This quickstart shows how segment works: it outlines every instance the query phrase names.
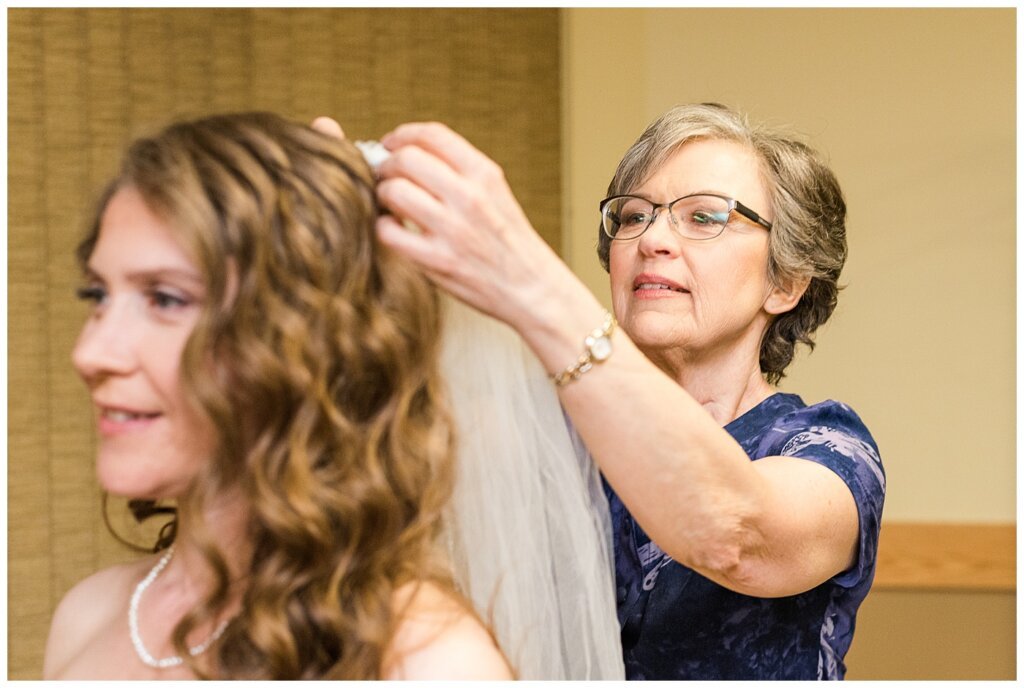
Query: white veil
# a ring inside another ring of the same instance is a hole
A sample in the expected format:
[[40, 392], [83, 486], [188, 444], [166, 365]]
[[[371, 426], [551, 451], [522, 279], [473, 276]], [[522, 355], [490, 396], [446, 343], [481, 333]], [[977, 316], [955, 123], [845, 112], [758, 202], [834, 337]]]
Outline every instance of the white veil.
[[552, 385], [539, 361], [511, 328], [445, 296], [445, 328], [442, 363], [457, 423], [459, 452], [456, 489], [449, 511], [445, 537], [458, 582], [492, 630], [520, 679], [532, 680], [625, 678], [615, 605], [614, 576], [608, 508], [595, 466], [568, 425]]
[[[616, 609], [610, 520], [597, 469], [567, 421], [550, 380], [538, 360], [511, 328], [445, 295], [445, 323], [441, 366], [448, 388], [458, 431], [457, 485], [446, 518], [444, 538], [457, 581], [482, 618], [491, 625], [501, 647], [521, 680], [625, 679]], [[375, 141], [353, 142], [374, 169], [391, 153]]]

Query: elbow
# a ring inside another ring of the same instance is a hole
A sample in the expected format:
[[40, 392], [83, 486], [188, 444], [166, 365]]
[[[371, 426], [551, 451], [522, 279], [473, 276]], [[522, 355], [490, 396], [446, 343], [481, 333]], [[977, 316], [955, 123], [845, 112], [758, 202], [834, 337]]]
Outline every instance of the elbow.
[[725, 543], [720, 542], [699, 548], [692, 552], [686, 565], [711, 576], [717, 579], [723, 577], [732, 577], [740, 574], [744, 567], [744, 559], [742, 548], [736, 543]]
[[758, 545], [759, 540], [754, 533], [740, 528], [730, 535], [696, 545], [690, 552], [684, 564], [719, 584], [733, 591], [747, 594], [759, 588], [759, 576], [760, 564], [763, 560], [763, 548]]

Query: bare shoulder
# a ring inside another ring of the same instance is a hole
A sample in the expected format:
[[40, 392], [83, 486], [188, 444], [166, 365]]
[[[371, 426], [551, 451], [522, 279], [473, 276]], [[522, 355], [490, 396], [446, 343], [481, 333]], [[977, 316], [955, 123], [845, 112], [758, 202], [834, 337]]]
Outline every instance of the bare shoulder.
[[131, 590], [152, 563], [149, 559], [106, 568], [80, 581], [64, 596], [53, 615], [44, 657], [43, 678], [48, 679], [57, 674], [70, 661], [78, 655], [82, 648], [106, 626], [126, 610]]
[[432, 680], [511, 680], [512, 673], [508, 663], [491, 634], [473, 612], [458, 599], [435, 584], [423, 582], [405, 585], [395, 593], [395, 607], [402, 612], [396, 634], [387, 653], [382, 672], [383, 679]]

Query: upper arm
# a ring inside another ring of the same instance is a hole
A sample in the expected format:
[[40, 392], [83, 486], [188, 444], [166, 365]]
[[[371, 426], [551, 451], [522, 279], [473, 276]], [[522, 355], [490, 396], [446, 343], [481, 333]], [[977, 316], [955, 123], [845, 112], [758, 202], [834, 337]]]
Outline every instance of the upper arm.
[[833, 402], [821, 424], [810, 425], [786, 436], [786, 442], [778, 444], [776, 455], [756, 460], [752, 464], [762, 484], [764, 499], [753, 530], [751, 556], [745, 557], [723, 584], [740, 592], [765, 597], [785, 596], [802, 592], [833, 578], [841, 585], [852, 585], [861, 579], [864, 569], [874, 563], [885, 485], [884, 475], [875, 445], [866, 429], [848, 408]]
[[389, 650], [382, 671], [382, 679], [389, 680], [507, 680], [513, 677], [509, 665], [489, 632], [471, 611], [435, 586], [425, 583], [417, 586], [411, 602], [407, 605]]
[[839, 476], [828, 468], [814, 462], [787, 456], [773, 456], [754, 461], [754, 467], [764, 484], [768, 497], [757, 524], [752, 556], [745, 557], [730, 577], [730, 587], [744, 593], [762, 597], [786, 596], [806, 591], [850, 567], [856, 560], [859, 533], [858, 510], [852, 492]]

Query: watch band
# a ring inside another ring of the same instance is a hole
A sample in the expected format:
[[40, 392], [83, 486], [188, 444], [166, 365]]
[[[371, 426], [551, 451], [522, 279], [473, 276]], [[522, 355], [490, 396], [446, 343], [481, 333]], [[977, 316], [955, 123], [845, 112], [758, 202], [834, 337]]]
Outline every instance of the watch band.
[[611, 339], [616, 323], [611, 313], [605, 311], [605, 318], [601, 326], [590, 332], [584, 339], [584, 351], [574, 363], [559, 373], [550, 375], [556, 386], [563, 386], [577, 379], [592, 368], [595, 363], [601, 363], [608, 359], [612, 352], [612, 344]]

